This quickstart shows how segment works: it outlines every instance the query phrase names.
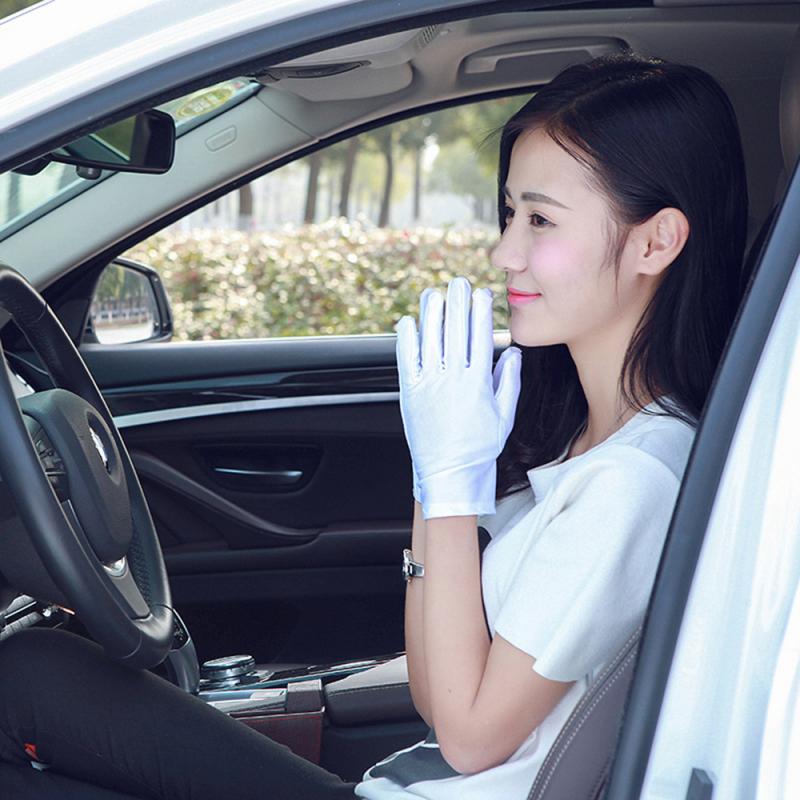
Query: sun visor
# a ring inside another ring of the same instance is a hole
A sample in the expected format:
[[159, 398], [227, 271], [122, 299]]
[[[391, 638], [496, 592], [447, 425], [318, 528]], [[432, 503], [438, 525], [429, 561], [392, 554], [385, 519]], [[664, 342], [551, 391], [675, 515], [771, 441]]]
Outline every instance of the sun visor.
[[[266, 85], [274, 85], [311, 101], [348, 100], [386, 95], [408, 88], [413, 80], [413, 70], [409, 62], [439, 36], [439, 26], [429, 26], [425, 28], [383, 36], [319, 52], [270, 67], [252, 76]], [[352, 79], [357, 71], [357, 80]]]

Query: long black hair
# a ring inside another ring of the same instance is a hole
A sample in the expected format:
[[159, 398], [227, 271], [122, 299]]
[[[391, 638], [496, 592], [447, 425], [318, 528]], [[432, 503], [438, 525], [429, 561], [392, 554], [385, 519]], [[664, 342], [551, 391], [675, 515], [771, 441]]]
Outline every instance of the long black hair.
[[[620, 391], [628, 406], [640, 410], [654, 398], [660, 411], [696, 424], [699, 418], [747, 281], [742, 268], [748, 205], [744, 161], [736, 115], [725, 92], [713, 78], [701, 69], [628, 53], [599, 58], [567, 68], [536, 93], [502, 128], [498, 178], [498, 213], [501, 233], [505, 228], [505, 188], [513, 144], [522, 132], [541, 126], [553, 140], [586, 168], [589, 181], [608, 201], [612, 220], [606, 261], [617, 269], [628, 231], [666, 206], [677, 208], [686, 215], [691, 230], [681, 252], [667, 270], [631, 337], [620, 375]], [[522, 350], [522, 385], [513, 429], [498, 460], [497, 498], [530, 486], [525, 472], [560, 456], [587, 416], [588, 404], [566, 344], [528, 347], [511, 342]]]

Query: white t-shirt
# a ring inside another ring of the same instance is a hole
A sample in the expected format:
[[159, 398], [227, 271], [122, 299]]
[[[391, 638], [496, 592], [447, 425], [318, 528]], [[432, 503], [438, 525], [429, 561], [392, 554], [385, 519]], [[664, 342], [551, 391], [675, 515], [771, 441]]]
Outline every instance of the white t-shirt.
[[[548, 716], [504, 763], [475, 774], [460, 774], [443, 759], [432, 729], [424, 741], [392, 754], [366, 771], [355, 795], [372, 800], [490, 800], [525, 800], [549, 749], [582, 695], [607, 662], [611, 661], [643, 619], [671, 515], [694, 435], [694, 428], [673, 417], [638, 413], [606, 440], [586, 452], [563, 461], [568, 449], [557, 459], [527, 472], [531, 487], [500, 499], [495, 514], [480, 516], [478, 522], [492, 537], [483, 554], [481, 575], [484, 606], [491, 636], [498, 634], [536, 659], [533, 669], [548, 679], [576, 682]], [[654, 402], [645, 409], [661, 412]]]

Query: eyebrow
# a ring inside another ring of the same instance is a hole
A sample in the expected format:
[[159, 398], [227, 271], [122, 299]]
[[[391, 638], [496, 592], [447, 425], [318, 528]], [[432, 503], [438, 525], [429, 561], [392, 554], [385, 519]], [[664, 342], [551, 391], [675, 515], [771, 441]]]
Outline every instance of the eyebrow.
[[[521, 200], [529, 202], [540, 202], [550, 204], [564, 209], [571, 210], [567, 206], [552, 198], [544, 194], [536, 192], [524, 191], [521, 195]], [[513, 199], [510, 192], [507, 187], [504, 187], [504, 193], [509, 199]]]

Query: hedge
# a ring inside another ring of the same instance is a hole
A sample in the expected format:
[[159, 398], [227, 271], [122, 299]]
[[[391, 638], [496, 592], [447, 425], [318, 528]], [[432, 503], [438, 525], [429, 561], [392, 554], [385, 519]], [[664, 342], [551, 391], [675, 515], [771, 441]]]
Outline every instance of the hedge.
[[489, 229], [425, 228], [379, 229], [364, 221], [341, 219], [273, 232], [198, 229], [189, 233], [163, 232], [137, 245], [125, 255], [157, 269], [168, 291], [174, 314], [175, 340], [254, 338], [335, 334], [393, 333], [397, 320], [406, 313], [418, 316], [419, 296], [424, 288], [435, 285], [445, 292], [448, 280], [457, 275], [467, 275], [474, 287], [487, 286], [494, 291], [495, 329], [507, 328], [504, 273], [489, 266], [488, 249], [497, 241], [497, 233]]

